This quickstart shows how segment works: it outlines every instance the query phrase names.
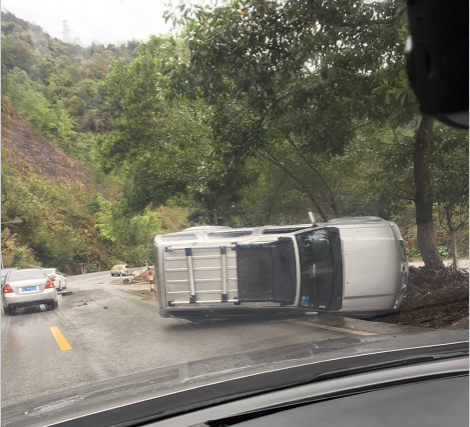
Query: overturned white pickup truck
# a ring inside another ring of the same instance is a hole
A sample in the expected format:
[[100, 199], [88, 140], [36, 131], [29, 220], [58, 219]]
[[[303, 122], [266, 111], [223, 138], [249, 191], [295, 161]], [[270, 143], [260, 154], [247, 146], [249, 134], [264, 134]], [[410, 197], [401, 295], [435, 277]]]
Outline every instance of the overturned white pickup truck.
[[160, 312], [163, 317], [175, 317], [195, 320], [207, 318], [234, 316], [264, 312], [283, 312], [287, 310], [299, 310], [333, 312], [362, 315], [369, 315], [397, 310], [402, 303], [408, 280], [408, 264], [403, 238], [396, 224], [376, 217], [354, 217], [335, 219], [323, 224], [304, 224], [284, 226], [266, 226], [251, 228], [235, 228], [215, 226], [192, 227], [176, 233], [155, 236], [156, 288]]

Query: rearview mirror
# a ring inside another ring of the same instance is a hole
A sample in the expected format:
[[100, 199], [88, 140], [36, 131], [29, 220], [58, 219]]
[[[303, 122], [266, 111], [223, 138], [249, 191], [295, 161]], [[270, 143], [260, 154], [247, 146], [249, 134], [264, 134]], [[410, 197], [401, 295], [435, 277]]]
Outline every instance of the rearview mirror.
[[407, 0], [407, 10], [409, 21], [410, 35], [406, 43], [407, 71], [411, 85], [419, 101], [421, 111], [432, 116], [446, 124], [458, 128], [468, 129], [469, 121], [468, 102], [469, 82], [468, 78], [469, 68], [469, 37], [468, 33], [469, 23], [469, 2], [456, 0], [445, 2], [438, 0]]

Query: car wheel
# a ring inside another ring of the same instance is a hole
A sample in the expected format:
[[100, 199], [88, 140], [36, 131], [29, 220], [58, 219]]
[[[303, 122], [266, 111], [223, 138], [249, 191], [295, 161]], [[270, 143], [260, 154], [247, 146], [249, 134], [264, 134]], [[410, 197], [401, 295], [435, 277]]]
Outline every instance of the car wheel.
[[67, 289], [67, 283], [65, 280], [65, 287], [64, 285], [63, 289]]
[[10, 313], [10, 309], [8, 307], [4, 307], [4, 313], [5, 315], [9, 315]]
[[57, 308], [58, 308], [58, 302], [54, 301], [53, 303], [49, 304], [50, 309], [53, 310]]

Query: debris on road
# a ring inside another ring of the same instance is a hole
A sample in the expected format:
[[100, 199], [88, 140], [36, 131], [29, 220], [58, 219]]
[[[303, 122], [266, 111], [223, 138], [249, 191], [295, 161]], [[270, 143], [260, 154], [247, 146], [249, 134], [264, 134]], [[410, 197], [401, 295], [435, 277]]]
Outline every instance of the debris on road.
[[78, 307], [79, 306], [82, 306], [90, 304], [88, 303], [92, 301], [93, 301], [94, 298], [83, 298], [77, 301], [72, 301], [72, 303], [76, 303]]
[[[109, 283], [112, 285], [147, 285], [150, 292], [155, 292], [154, 279], [155, 271], [154, 267], [149, 267], [149, 270], [143, 270], [140, 274], [136, 275], [132, 278], [126, 278], [122, 280], [113, 280]], [[155, 299], [155, 297], [150, 296], [150, 299]], [[130, 293], [134, 293], [131, 290]]]
[[124, 292], [132, 294], [141, 297], [145, 297], [141, 299], [143, 300], [151, 300], [155, 301], [156, 299], [156, 293], [147, 289], [120, 289]]
[[138, 282], [141, 283], [146, 282], [150, 282], [150, 280], [153, 280], [153, 275], [155, 274], [155, 270], [154, 268], [150, 268], [147, 270], [143, 270], [140, 275], [136, 275], [134, 278], [134, 282]]
[[108, 309], [108, 306], [104, 306], [103, 309]]

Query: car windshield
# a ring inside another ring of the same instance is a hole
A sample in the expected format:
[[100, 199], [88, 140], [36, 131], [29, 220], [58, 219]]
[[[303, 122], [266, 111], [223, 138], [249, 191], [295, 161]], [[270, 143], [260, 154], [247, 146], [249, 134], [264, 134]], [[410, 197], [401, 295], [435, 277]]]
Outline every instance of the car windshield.
[[[316, 362], [345, 359], [339, 373], [354, 355], [378, 352], [390, 357], [401, 349], [468, 340], [469, 224], [469, 130], [448, 126], [466, 115], [453, 105], [462, 99], [467, 107], [467, 86], [448, 89], [454, 78], [443, 70], [454, 61], [463, 68], [468, 58], [458, 56], [460, 42], [437, 36], [435, 47], [411, 40], [409, 6], [418, 2], [398, 0], [200, 0], [134, 1], [4, 0], [1, 7], [2, 191], [1, 263], [2, 267], [2, 424], [24, 426], [44, 425], [158, 396], [174, 396], [184, 390]], [[419, 24], [425, 12], [413, 21], [423, 31], [442, 29], [441, 23]], [[452, 94], [442, 108], [426, 108], [418, 98], [438, 103]], [[44, 287], [27, 282], [54, 274]], [[259, 382], [250, 391], [262, 392], [265, 383]], [[444, 12], [457, 6], [444, 3]], [[183, 400], [172, 413], [185, 408]]]
[[24, 271], [18, 270], [20, 271], [15, 271], [11, 272], [8, 276], [8, 281], [19, 281], [37, 279], [42, 279], [46, 277], [44, 273], [40, 270], [22, 270]]

